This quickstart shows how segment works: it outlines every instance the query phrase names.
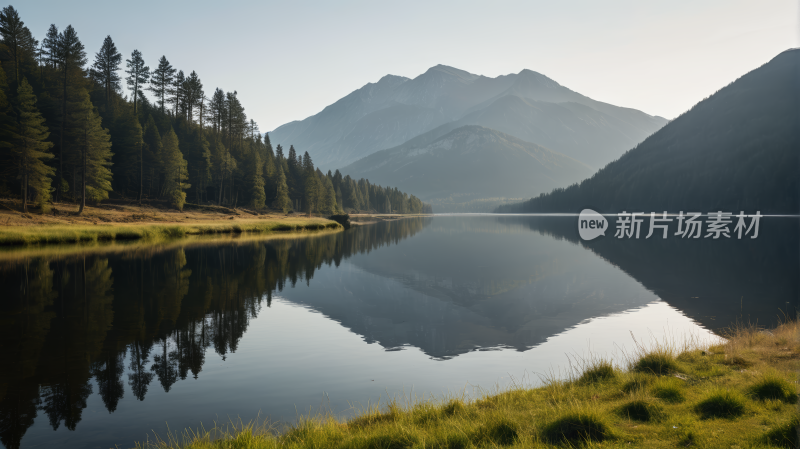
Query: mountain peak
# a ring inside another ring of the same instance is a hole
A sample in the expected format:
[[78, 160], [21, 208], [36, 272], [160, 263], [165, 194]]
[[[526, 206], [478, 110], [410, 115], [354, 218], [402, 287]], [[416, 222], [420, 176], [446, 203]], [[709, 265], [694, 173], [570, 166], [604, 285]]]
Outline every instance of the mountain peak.
[[479, 76], [463, 70], [442, 64], [439, 64], [428, 69], [422, 76], [435, 73], [443, 73], [452, 76], [460, 78], [466, 80], [473, 80], [479, 77]]

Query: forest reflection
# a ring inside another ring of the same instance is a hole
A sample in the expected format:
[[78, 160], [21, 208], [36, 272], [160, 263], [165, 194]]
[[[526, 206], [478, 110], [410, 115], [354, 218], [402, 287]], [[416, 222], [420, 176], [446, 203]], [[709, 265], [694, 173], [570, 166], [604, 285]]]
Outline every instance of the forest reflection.
[[113, 255], [88, 252], [58, 257], [37, 256], [0, 262], [0, 361], [0, 441], [8, 448], [16, 448], [38, 414], [44, 413], [55, 431], [62, 425], [75, 431], [95, 385], [108, 412], [114, 412], [125, 393], [125, 381], [140, 402], [155, 385], [168, 392], [178, 380], [200, 376], [208, 348], [224, 358], [236, 350], [251, 321], [265, 306], [269, 307], [274, 294], [300, 282], [310, 283], [315, 273], [323, 264], [338, 266], [343, 259], [409, 238], [430, 224], [431, 218], [417, 217], [354, 228], [350, 231], [290, 238], [224, 242], [216, 245], [157, 248]]

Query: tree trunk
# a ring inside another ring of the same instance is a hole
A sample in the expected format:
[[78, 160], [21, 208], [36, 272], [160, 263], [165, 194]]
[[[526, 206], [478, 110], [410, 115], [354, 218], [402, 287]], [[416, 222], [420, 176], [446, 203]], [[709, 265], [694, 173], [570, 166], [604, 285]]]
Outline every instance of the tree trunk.
[[23, 205], [22, 210], [23, 208], [23, 213], [27, 213], [28, 181], [28, 174], [26, 169], [23, 175], [23, 193], [22, 197]]
[[218, 206], [221, 206], [222, 198], [224, 183], [224, 171], [222, 171], [220, 179], [220, 188], [219, 195]]
[[[88, 134], [87, 125], [86, 122], [84, 126], [85, 136], [85, 142], [83, 150], [83, 154], [82, 163], [83, 167], [82, 171], [81, 192], [81, 201], [79, 209], [78, 214], [81, 214], [85, 207], [86, 187], [87, 163], [87, 156]], [[88, 122], [88, 116], [87, 119]]]
[[61, 198], [61, 188], [63, 176], [63, 150], [65, 126], [67, 106], [67, 70], [68, 68], [66, 59], [65, 57], [64, 66], [63, 93], [62, 112], [62, 117], [60, 129], [59, 144], [59, 163], [58, 178], [56, 190], [56, 202], [59, 202]]
[[[144, 143], [140, 142], [140, 185], [139, 196], [138, 201], [140, 206], [142, 202], [143, 192], [143, 144]], [[135, 108], [135, 102], [134, 104], [134, 110]]]

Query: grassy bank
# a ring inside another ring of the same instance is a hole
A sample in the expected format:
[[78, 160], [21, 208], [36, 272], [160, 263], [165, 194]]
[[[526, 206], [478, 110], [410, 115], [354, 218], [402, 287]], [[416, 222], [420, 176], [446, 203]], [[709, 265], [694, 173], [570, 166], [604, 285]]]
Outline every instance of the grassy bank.
[[341, 229], [341, 225], [325, 218], [296, 215], [287, 216], [277, 213], [260, 213], [243, 209], [232, 209], [209, 206], [203, 207], [198, 206], [182, 211], [156, 207], [151, 205], [121, 204], [87, 206], [82, 214], [77, 215], [77, 206], [70, 204], [59, 204], [52, 209], [59, 212], [51, 214], [24, 214], [14, 209], [15, 204], [4, 204], [0, 214], [0, 247], [48, 244], [102, 242], [106, 241], [155, 240], [174, 239], [188, 236], [243, 233], [254, 233]]
[[122, 240], [150, 240], [179, 238], [192, 235], [205, 235], [249, 232], [254, 233], [333, 229], [342, 228], [339, 224], [326, 219], [310, 217], [306, 218], [301, 217], [281, 220], [239, 220], [235, 221], [225, 220], [196, 223], [164, 224], [154, 223], [127, 225], [110, 224], [96, 225], [64, 225], [25, 227], [5, 227], [0, 230], [0, 245], [7, 246], [64, 243], [77, 243]]
[[474, 399], [450, 398], [437, 402], [402, 403], [392, 402], [386, 407], [367, 410], [347, 422], [323, 415], [302, 421], [285, 429], [253, 425], [193, 432], [173, 436], [169, 440], [139, 444], [139, 448], [176, 448], [189, 449], [212, 448], [459, 448], [482, 447], [726, 447], [796, 447], [799, 424], [797, 372], [800, 368], [800, 328], [795, 320], [768, 331], [752, 327], [739, 327], [731, 330], [726, 341], [709, 347], [664, 343], [649, 347], [640, 346], [628, 355], [626, 365], [620, 368], [603, 359], [581, 360], [580, 367], [569, 380], [546, 379], [543, 386], [531, 389], [520, 387]]

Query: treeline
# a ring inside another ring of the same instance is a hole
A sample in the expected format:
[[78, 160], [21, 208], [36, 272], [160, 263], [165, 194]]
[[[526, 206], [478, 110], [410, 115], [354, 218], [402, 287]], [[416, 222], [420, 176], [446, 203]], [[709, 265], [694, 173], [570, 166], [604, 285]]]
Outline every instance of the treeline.
[[[87, 201], [94, 204], [110, 197], [166, 201], [181, 210], [187, 201], [261, 210], [269, 207], [289, 211], [329, 214], [352, 210], [388, 213], [431, 213], [431, 207], [412, 195], [331, 172], [325, 174], [315, 168], [307, 151], [302, 156], [291, 146], [285, 156], [280, 144], [273, 150], [268, 134], [261, 134], [254, 120], [248, 119], [238, 94], [217, 88], [208, 97], [198, 74], [177, 69], [162, 55], [152, 70], [137, 49], [124, 62], [111, 37], [106, 37], [90, 65], [86, 49], [71, 24], [61, 30], [54, 24], [50, 26], [41, 42], [36, 39], [11, 5], [0, 13], [0, 196], [21, 198], [24, 212], [31, 204], [44, 212], [52, 202], [72, 201], [79, 203], [81, 213]], [[131, 97], [122, 94], [123, 81], [132, 93]]]

